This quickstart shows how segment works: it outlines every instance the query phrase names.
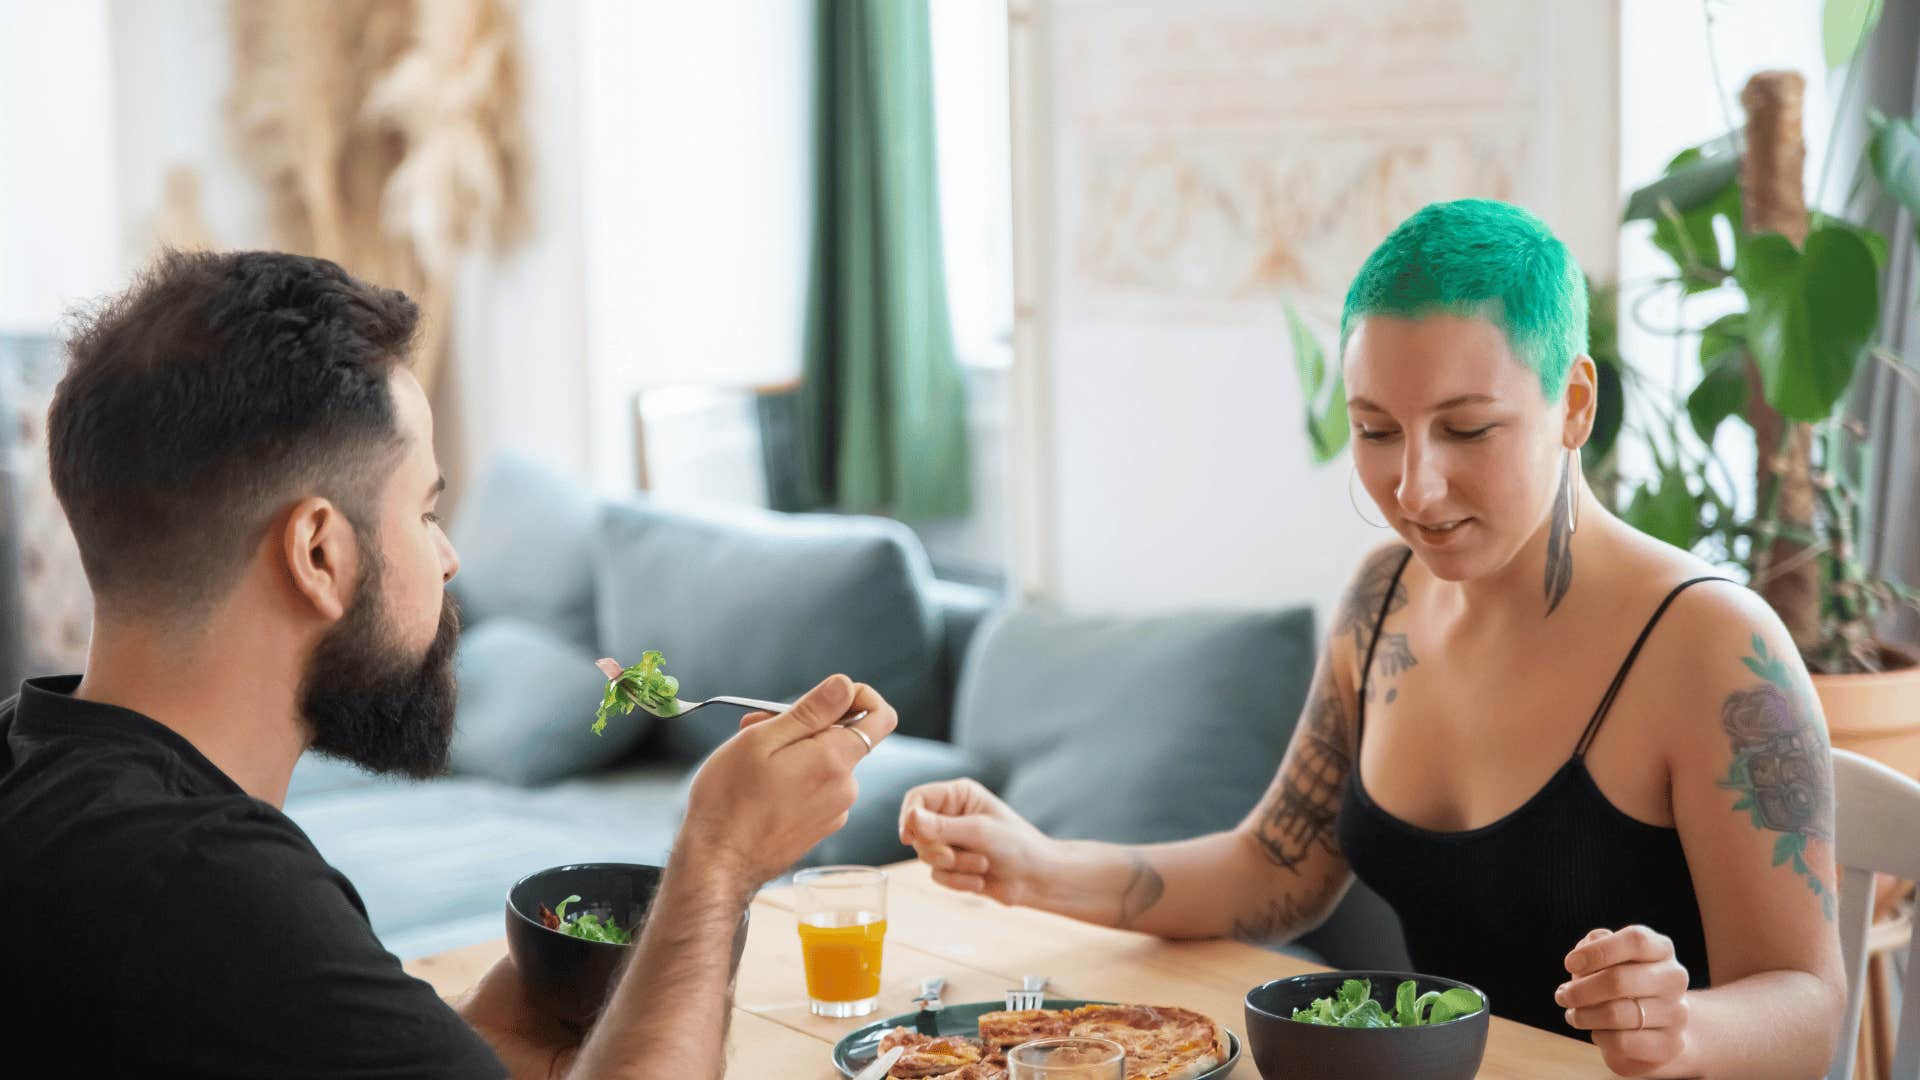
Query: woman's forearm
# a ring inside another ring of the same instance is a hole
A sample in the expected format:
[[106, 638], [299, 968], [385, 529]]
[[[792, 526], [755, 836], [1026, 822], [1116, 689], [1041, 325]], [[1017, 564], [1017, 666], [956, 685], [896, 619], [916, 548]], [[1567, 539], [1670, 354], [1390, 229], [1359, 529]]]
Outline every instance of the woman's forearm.
[[1688, 994], [1687, 1047], [1673, 1069], [1657, 1075], [1678, 1077], [1735, 1078], [1742, 1080], [1803, 1080], [1824, 1075], [1833, 1055], [1839, 1021], [1844, 1009], [1844, 991], [1811, 973], [1797, 969], [1760, 972], [1720, 986]]
[[1257, 840], [1243, 831], [1233, 830], [1169, 844], [1131, 846], [1085, 841], [1062, 841], [1052, 850], [1047, 871], [1027, 904], [1094, 924], [1137, 930], [1169, 938], [1205, 938], [1231, 936], [1262, 942], [1288, 941], [1322, 922], [1344, 891], [1348, 878], [1343, 866], [1316, 863], [1297, 872], [1277, 869], [1261, 854]]

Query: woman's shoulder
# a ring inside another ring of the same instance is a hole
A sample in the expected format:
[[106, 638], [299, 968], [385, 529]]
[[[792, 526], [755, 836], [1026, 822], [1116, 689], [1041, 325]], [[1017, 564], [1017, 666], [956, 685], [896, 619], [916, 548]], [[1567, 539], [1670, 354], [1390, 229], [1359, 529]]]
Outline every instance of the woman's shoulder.
[[1367, 634], [1384, 613], [1390, 615], [1407, 604], [1407, 588], [1401, 575], [1412, 551], [1403, 542], [1393, 541], [1375, 546], [1358, 563], [1348, 582], [1333, 616], [1332, 631], [1334, 637], [1351, 636], [1357, 642]]
[[1689, 552], [1656, 542], [1630, 548], [1610, 568], [1611, 581], [1596, 582], [1612, 596], [1635, 596], [1652, 605], [1649, 615], [1665, 604], [1660, 623], [1675, 633], [1666, 635], [1709, 644], [1750, 637], [1755, 630], [1773, 630], [1780, 622], [1762, 598], [1728, 572]]
[[1782, 621], [1761, 595], [1720, 569], [1688, 553], [1669, 549], [1616, 568], [1618, 595], [1639, 595], [1648, 603], [1647, 620], [1658, 613], [1637, 666], [1652, 669], [1637, 677], [1661, 684], [1670, 701], [1714, 705], [1753, 680], [1756, 664], [1767, 665], [1778, 659], [1788, 672], [1801, 669], [1798, 652]]

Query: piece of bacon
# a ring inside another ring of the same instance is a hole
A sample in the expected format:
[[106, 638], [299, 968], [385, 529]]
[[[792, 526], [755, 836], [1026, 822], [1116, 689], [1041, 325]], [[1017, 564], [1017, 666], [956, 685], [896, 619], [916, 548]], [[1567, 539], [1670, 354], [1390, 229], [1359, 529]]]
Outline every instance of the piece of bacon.
[[562, 922], [559, 916], [544, 904], [540, 904], [537, 912], [539, 920], [545, 928], [557, 931], [562, 929]]

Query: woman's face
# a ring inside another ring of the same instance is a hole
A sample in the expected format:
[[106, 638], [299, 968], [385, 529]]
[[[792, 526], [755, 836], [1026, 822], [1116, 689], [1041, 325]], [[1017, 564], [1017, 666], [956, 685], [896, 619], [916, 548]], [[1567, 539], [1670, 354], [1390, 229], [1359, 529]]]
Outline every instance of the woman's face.
[[1538, 375], [1514, 358], [1503, 331], [1484, 318], [1436, 315], [1417, 319], [1377, 316], [1364, 318], [1350, 336], [1344, 359], [1353, 452], [1358, 476], [1391, 527], [1403, 537], [1428, 569], [1443, 580], [1462, 581], [1486, 576], [1505, 566], [1545, 523], [1561, 483], [1566, 449], [1585, 440], [1593, 401], [1591, 362], [1576, 363], [1564, 402], [1547, 402]]

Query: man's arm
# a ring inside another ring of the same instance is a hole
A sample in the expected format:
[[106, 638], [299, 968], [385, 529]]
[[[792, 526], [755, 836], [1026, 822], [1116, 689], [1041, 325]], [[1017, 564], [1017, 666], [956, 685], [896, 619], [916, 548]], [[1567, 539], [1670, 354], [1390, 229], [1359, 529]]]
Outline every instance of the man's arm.
[[[692, 783], [685, 821], [629, 963], [588, 1038], [575, 1049], [538, 1019], [509, 961], [500, 962], [458, 1007], [518, 1076], [676, 1080], [721, 1076], [730, 1013], [733, 948], [742, 914], [759, 884], [783, 871], [843, 824], [858, 792], [852, 769], [898, 722], [894, 710], [872, 689], [836, 674], [776, 717], [758, 713], [743, 720], [741, 732], [709, 756]], [[835, 721], [857, 710], [866, 713], [852, 731], [840, 730]]]
[[558, 1062], [568, 1075], [587, 1077], [629, 1077], [635, 1080], [666, 1080], [670, 1077], [718, 1077], [723, 1071], [725, 1038], [731, 1014], [731, 966], [733, 946], [740, 919], [758, 883], [743, 869], [713, 859], [690, 856], [684, 845], [672, 857], [628, 969], [639, 975], [620, 979], [601, 1017], [573, 1062]]

